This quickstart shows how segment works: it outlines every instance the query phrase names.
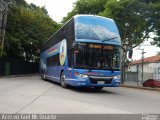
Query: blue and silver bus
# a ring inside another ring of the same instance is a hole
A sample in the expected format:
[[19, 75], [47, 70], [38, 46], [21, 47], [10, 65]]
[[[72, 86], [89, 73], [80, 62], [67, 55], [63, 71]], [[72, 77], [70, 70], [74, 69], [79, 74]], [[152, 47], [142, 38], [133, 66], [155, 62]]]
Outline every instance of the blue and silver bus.
[[40, 56], [40, 71], [42, 79], [46, 79], [54, 81], [60, 83], [62, 87], [66, 87], [69, 85], [77, 87], [93, 87], [96, 89], [101, 89], [104, 87], [118, 87], [121, 81], [120, 77], [121, 73], [120, 69], [121, 67], [121, 41], [120, 37], [119, 32], [115, 23], [114, 20], [108, 18], [92, 15], [76, 15], [52, 36], [49, 39], [42, 48]]

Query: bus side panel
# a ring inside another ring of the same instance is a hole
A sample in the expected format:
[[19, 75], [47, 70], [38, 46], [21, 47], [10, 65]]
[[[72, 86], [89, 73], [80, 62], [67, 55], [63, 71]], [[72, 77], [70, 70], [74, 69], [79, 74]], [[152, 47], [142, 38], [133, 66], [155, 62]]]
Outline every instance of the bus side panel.
[[68, 65], [67, 52], [67, 43], [65, 39], [64, 40], [48, 49], [41, 54], [41, 63], [40, 61], [41, 65], [40, 64], [41, 68], [41, 71], [45, 71], [45, 72], [47, 79], [52, 80], [58, 82], [60, 82], [60, 78], [61, 72], [66, 70]]

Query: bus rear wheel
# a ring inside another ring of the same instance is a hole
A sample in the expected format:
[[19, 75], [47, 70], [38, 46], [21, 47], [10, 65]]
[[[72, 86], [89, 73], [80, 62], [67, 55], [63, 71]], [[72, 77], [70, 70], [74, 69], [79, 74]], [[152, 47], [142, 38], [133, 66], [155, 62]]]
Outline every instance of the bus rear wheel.
[[62, 72], [60, 77], [60, 81], [61, 85], [63, 88], [67, 88], [67, 85], [65, 81], [65, 77], [64, 72]]
[[95, 90], [99, 90], [103, 89], [103, 87], [94, 87]]

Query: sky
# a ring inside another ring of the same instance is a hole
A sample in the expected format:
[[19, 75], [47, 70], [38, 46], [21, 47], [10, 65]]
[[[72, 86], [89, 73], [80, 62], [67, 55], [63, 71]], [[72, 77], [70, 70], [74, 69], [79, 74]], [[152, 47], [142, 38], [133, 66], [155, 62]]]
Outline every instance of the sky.
[[[52, 19], [58, 22], [62, 22], [60, 21], [64, 18], [63, 17], [67, 16], [67, 13], [71, 11], [73, 8], [73, 3], [77, 1], [78, 0], [25, 0], [29, 3], [33, 3], [39, 6], [45, 6], [45, 7], [47, 10], [51, 18], [54, 18]], [[144, 55], [145, 58], [148, 57], [156, 55], [156, 54], [159, 50], [160, 53], [160, 48], [158, 48], [154, 46], [150, 45], [150, 41], [146, 41], [148, 42], [144, 42], [141, 46], [140, 49], [144, 49], [144, 52], [146, 52]], [[141, 59], [142, 55], [142, 53], [141, 55], [142, 50], [138, 50], [138, 47], [133, 50], [133, 55], [132, 59], [135, 60]], [[151, 46], [148, 46], [149, 45]]]
[[62, 18], [68, 15], [66, 14], [71, 11], [73, 7], [73, 3], [77, 1], [78, 0], [24, 0], [28, 3], [33, 3], [39, 6], [45, 6], [45, 7], [47, 10], [51, 18], [53, 18], [55, 21], [60, 22], [61, 22]]
[[133, 58], [131, 59], [136, 60], [138, 60], [142, 58], [142, 53], [141, 55], [142, 52], [143, 51], [138, 49], [144, 49], [145, 55], [144, 53], [144, 58], [153, 56], [157, 54], [157, 52], [160, 52], [160, 48], [157, 47], [150, 44], [151, 40], [150, 40], [148, 41], [147, 41], [141, 44], [140, 47], [135, 47], [137, 48], [133, 49]]

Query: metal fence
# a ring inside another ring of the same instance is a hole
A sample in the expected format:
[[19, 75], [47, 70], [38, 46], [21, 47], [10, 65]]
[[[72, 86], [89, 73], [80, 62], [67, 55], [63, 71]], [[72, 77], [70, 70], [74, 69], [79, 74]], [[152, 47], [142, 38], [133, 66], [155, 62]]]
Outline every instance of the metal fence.
[[23, 61], [19, 60], [9, 59], [0, 59], [0, 76], [16, 75], [26, 74], [37, 73], [38, 73], [39, 69], [39, 64], [37, 63]]
[[153, 79], [157, 79], [160, 80], [160, 67], [152, 69], [154, 70], [153, 75]]
[[146, 80], [150, 79], [159, 80], [160, 82], [160, 68], [158, 67], [154, 67], [152, 72], [143, 72], [143, 74], [142, 76], [142, 72], [126, 72], [125, 75], [125, 81], [124, 79], [125, 83], [135, 85], [142, 86], [142, 85]]

